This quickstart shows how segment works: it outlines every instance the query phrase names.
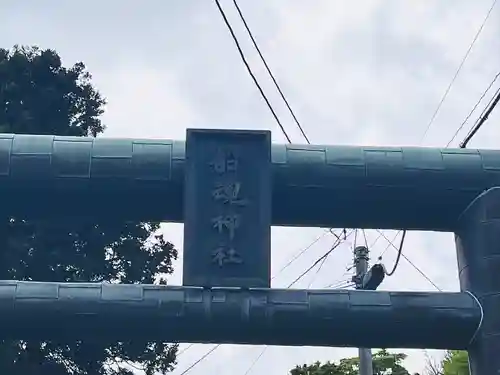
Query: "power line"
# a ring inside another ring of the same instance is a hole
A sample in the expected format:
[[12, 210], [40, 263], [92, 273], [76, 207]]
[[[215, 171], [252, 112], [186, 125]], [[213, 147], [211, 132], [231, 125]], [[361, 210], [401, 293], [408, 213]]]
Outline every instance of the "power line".
[[[420, 143], [422, 143], [426, 136], [443, 104], [447, 97], [463, 66], [469, 56], [471, 51], [482, 31], [494, 8], [498, 0], [494, 0], [486, 15], [481, 24], [464, 56], [455, 73], [450, 83], [444, 93], [425, 130]], [[470, 139], [479, 129], [486, 120], [487, 116], [480, 125], [471, 131], [471, 137], [463, 142], [465, 146]], [[406, 228], [403, 232], [402, 240], [398, 251], [399, 255], [402, 250], [403, 246], [406, 235]], [[397, 266], [399, 261], [396, 262], [394, 270], [391, 272], [395, 272]], [[492, 110], [496, 104], [496, 102], [493, 106]], [[491, 113], [491, 111], [487, 114]]]
[[[498, 88], [495, 94], [483, 111], [476, 123], [462, 142], [459, 147], [465, 149], [467, 145], [477, 132], [487, 120], [489, 116], [500, 100], [500, 88]], [[392, 246], [398, 251], [396, 260], [393, 268], [390, 272], [386, 273], [389, 276], [393, 275], [397, 268], [401, 256], [438, 290], [441, 291], [441, 289], [418, 267], [406, 256], [402, 254], [402, 250], [407, 230], [403, 230], [400, 246], [396, 247], [391, 240], [390, 240], [384, 235], [382, 231], [378, 230], [379, 234], [385, 238], [389, 243], [388, 247]], [[448, 148], [451, 143], [479, 104], [498, 78], [500, 76], [500, 72], [499, 72], [482, 95], [466, 118], [459, 127], [452, 138], [445, 147]], [[383, 254], [387, 249], [387, 247], [378, 259], [381, 260]], [[398, 232], [396, 236], [400, 233]]]
[[[299, 281], [319, 263], [322, 262], [321, 265], [323, 265], [326, 258], [330, 255], [332, 251], [336, 249], [343, 241], [342, 237], [338, 237], [334, 243], [329, 251], [328, 251], [319, 258], [305, 271], [297, 278], [291, 283], [290, 283], [286, 289], [290, 289], [293, 285]], [[257, 358], [254, 360], [250, 366], [246, 371], [244, 375], [248, 375], [255, 366], [256, 364], [265, 353], [269, 347], [266, 345], [259, 354]], [[347, 237], [353, 232], [351, 231], [351, 232], [345, 236]]]
[[[290, 288], [303, 278], [309, 272], [313, 269], [321, 262], [331, 254], [343, 241], [341, 240], [336, 240], [333, 246], [325, 253], [320, 257], [308, 268], [293, 281], [288, 287], [289, 288]], [[348, 236], [354, 231], [352, 231], [346, 236]]]
[[399, 234], [400, 233], [404, 231], [400, 230], [396, 233], [396, 234], [392, 240], [389, 240], [382, 231], [378, 230], [379, 235], [376, 240], [372, 245], [370, 248], [373, 248], [373, 245], [381, 238], [385, 238], [388, 243], [386, 247], [381, 253], [378, 257], [379, 260], [382, 260], [383, 256], [391, 246], [391, 244], [395, 241]]
[[500, 87], [496, 92], [492, 100], [485, 109], [485, 110], [481, 116], [465, 138], [459, 145], [460, 148], [466, 148], [467, 145], [477, 132], [487, 120], [489, 116], [496, 106], [500, 100]]
[[392, 276], [395, 272], [397, 269], [402, 253], [403, 246], [406, 235], [406, 230], [404, 231], [401, 239], [399, 248], [397, 248], [397, 255], [393, 268], [390, 272], [386, 272], [387, 277], [388, 276]]
[[272, 114], [274, 118], [285, 137], [289, 144], [291, 140], [269, 101], [249, 65], [241, 48], [238, 40], [218, 0], [214, 0], [221, 15], [227, 27], [238, 50], [240, 57], [246, 68], [254, 83], [258, 89], [262, 98], [263, 98]]
[[276, 80], [274, 75], [268, 65], [256, 41], [236, 0], [232, 0], [242, 21], [248, 34], [266, 69], [268, 73], [279, 93], [287, 108], [294, 120], [297, 126], [301, 132], [307, 143], [310, 144], [310, 142], [301, 124], [297, 118], [289, 103], [279, 85]]
[[249, 367], [245, 372], [244, 375], [248, 375], [253, 369], [262, 356], [264, 355], [268, 348], [268, 346], [265, 346]]
[[[291, 140], [276, 114], [273, 108], [262, 89], [251, 69], [247, 61], [231, 26], [218, 0], [214, 0], [218, 9], [234, 41], [240, 56], [247, 70], [250, 75], [288, 142], [291, 143]], [[267, 71], [291, 114], [305, 139], [309, 144], [310, 142], [301, 125], [295, 115], [277, 82], [260, 50], [236, 1], [232, 0], [258, 53], [265, 66]], [[450, 84], [444, 94], [425, 131], [422, 139], [425, 137], [457, 77], [470, 53], [497, 1], [495, 0], [465, 55], [454, 76]], [[324, 262], [330, 253], [341, 244], [339, 240], [331, 249], [318, 259], [313, 264], [288, 286], [288, 289], [303, 277], [319, 263]], [[398, 258], [402, 256], [439, 290], [441, 290], [427, 276], [402, 253], [402, 249], [406, 232], [404, 229], [400, 247], [398, 250]], [[218, 348], [220, 345], [219, 343], [184, 371], [181, 375], [185, 375], [195, 366], [201, 362]], [[266, 351], [267, 345], [244, 374], [247, 375]], [[393, 274], [399, 262], [397, 259], [394, 269], [390, 274]], [[308, 249], [306, 248], [294, 259], [296, 259]], [[380, 231], [380, 235], [375, 242], [382, 236], [386, 238]], [[477, 128], [472, 135], [473, 136], [479, 128]], [[283, 269], [289, 266], [289, 262]], [[366, 236], [363, 231], [365, 238], [366, 243]], [[390, 244], [395, 247], [391, 242]]]
[[368, 242], [366, 233], [365, 229], [362, 229], [363, 236], [364, 238], [365, 246], [368, 247]]
[[347, 279], [347, 281], [345, 278], [348, 274], [353, 268], [354, 266], [352, 263], [348, 262], [345, 267], [345, 270], [341, 277], [334, 282], [326, 285], [325, 284], [324, 288], [335, 288], [333, 289], [339, 288], [342, 286], [347, 287], [355, 284], [353, 284], [351, 279]]
[[[328, 256], [327, 256], [323, 258], [318, 267], [313, 277], [308, 285], [307, 289], [309, 289], [313, 286], [312, 285], [316, 279], [320, 272], [326, 262], [328, 258]], [[338, 236], [336, 241], [341, 241], [341, 240]], [[333, 246], [336, 244], [334, 243], [335, 244], [331, 246]]]
[[439, 291], [442, 291], [442, 289], [433, 282], [424, 272], [409, 259], [406, 255], [402, 253], [401, 256], [418, 272], [431, 284]]
[[328, 258], [329, 257], [325, 257], [320, 263], [320, 264], [315, 273], [309, 284], [307, 289], [309, 289], [313, 286], [312, 285], [316, 279], [322, 268], [326, 262], [326, 261]]
[[[287, 268], [296, 260], [300, 257], [315, 244], [318, 242], [328, 234], [328, 231], [326, 231], [320, 236], [319, 236], [308, 245], [302, 249], [297, 253], [279, 270], [275, 276], [271, 277], [271, 280], [273, 280]], [[332, 232], [332, 234], [338, 238], [336, 234]]]
[[[418, 272], [431, 284], [439, 291], [443, 290], [437, 286], [421, 269], [417, 266], [406, 256], [402, 253], [401, 252], [401, 256]], [[399, 251], [399, 248], [394, 245], [394, 243], [385, 236], [382, 231], [378, 230], [376, 231], [389, 243], [389, 247], [393, 246], [392, 247]]]
[[464, 64], [469, 56], [471, 51], [483, 29], [495, 6], [498, 0], [494, 0], [483, 21], [480, 27], [476, 33], [470, 45], [457, 69], [450, 83], [444, 93], [428, 124], [426, 128], [422, 137], [421, 142], [424, 140], [429, 130], [434, 122], [436, 117], [448, 95], [450, 91], [452, 86], [456, 80]]
[[[459, 148], [466, 148], [467, 145], [481, 127], [486, 121], [493, 110], [500, 100], [500, 88], [499, 88], [483, 111], [473, 127], [465, 138], [460, 144]], [[377, 231], [385, 238], [389, 243], [389, 247], [391, 246], [398, 250], [398, 254], [393, 271], [390, 272], [390, 274], [394, 273], [401, 256], [414, 268], [430, 283], [438, 290], [441, 291], [441, 289], [418, 267], [406, 256], [402, 252], [402, 245], [406, 234], [406, 230], [403, 230], [403, 236], [399, 249], [394, 245], [392, 241], [385, 236], [382, 231]], [[472, 114], [491, 88], [500, 75], [499, 71], [495, 76], [489, 85], [456, 131], [453, 136], [447, 144], [445, 148], [448, 148], [468, 120]], [[495, 0], [484, 21], [482, 27], [484, 24], [495, 5], [496, 1]], [[379, 258], [380, 260], [387, 249], [387, 247]], [[396, 236], [400, 233], [398, 232]]]
[[186, 347], [177, 353], [176, 357], [178, 357], [183, 354], [191, 348], [194, 344], [192, 343], [190, 344]]
[[447, 144], [446, 147], [447, 149], [455, 139], [460, 131], [461, 131], [467, 122], [486, 95], [492, 87], [500, 75], [500, 72], [498, 72], [490, 83], [488, 87], [486, 89], [482, 94], [471, 110], [457, 129], [453, 136]]
[[[325, 231], [322, 235], [313, 240], [309, 245], [304, 248], [289, 261], [285, 266], [280, 269], [276, 275], [271, 278], [271, 281], [280, 274], [304, 253], [327, 234], [329, 233], [329, 231]], [[218, 344], [215, 346], [196, 361], [185, 370], [179, 375], [185, 375], [193, 368], [200, 363], [215, 351], [222, 344]], [[250, 370], [247, 370], [246, 375], [251, 370], [262, 356], [267, 348], [266, 346], [259, 356], [252, 364]], [[301, 276], [288, 286], [287, 289], [288, 289], [295, 283], [305, 276], [313, 267], [311, 267], [308, 271], [304, 272]], [[337, 239], [336, 244], [338, 241], [339, 245], [343, 240], [342, 237], [338, 236], [332, 231], [331, 232]], [[191, 345], [182, 352], [184, 352], [190, 348], [193, 344]], [[324, 258], [320, 258], [321, 259], [314, 264], [316, 265], [320, 261]], [[333, 245], [332, 247], [328, 254], [333, 250]]]
[[356, 285], [349, 280], [340, 280], [337, 282], [329, 284], [324, 287], [326, 289], [330, 288], [333, 289], [344, 289]]
[[193, 368], [200, 363], [205, 359], [217, 349], [222, 345], [220, 344], [218, 344], [213, 347], [206, 353], [196, 361], [192, 364], [179, 375], [185, 375]]

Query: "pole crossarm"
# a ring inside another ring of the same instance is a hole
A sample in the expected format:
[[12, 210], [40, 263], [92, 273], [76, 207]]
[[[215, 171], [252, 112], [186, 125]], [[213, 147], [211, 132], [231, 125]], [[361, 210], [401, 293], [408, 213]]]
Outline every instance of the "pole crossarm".
[[[473, 199], [486, 189], [500, 184], [500, 151], [493, 150], [381, 147], [276, 145], [272, 146], [272, 225], [344, 227], [453, 231], [459, 215]], [[2, 203], [2, 209], [6, 214], [42, 217], [49, 215], [108, 217], [136, 220], [157, 220], [182, 222], [184, 213], [185, 141], [68, 137], [1, 134], [0, 139], [0, 193], [10, 198]], [[147, 197], [152, 204], [145, 204], [139, 196]], [[350, 208], [363, 206], [362, 212]], [[61, 204], [65, 199], [69, 202], [71, 196], [71, 204]]]
[[46, 340], [50, 339], [125, 340], [162, 340], [172, 342], [188, 342], [283, 345], [372, 347], [458, 349], [466, 348], [477, 329], [481, 318], [481, 312], [476, 300], [467, 293], [396, 292], [337, 290], [246, 289], [236, 288], [210, 288], [146, 285], [134, 285], [0, 281], [0, 339], [27, 339]]

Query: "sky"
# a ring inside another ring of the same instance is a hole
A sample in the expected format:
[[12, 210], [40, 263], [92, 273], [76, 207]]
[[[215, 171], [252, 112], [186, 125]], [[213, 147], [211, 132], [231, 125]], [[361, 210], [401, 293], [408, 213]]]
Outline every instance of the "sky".
[[[491, 5], [493, 0], [363, 0], [355, 1], [313, 0], [240, 0], [239, 4], [261, 49], [311, 142], [324, 144], [445, 146], [500, 68], [500, 3], [495, 7], [425, 138], [424, 131]], [[145, 2], [120, 0], [74, 2], [58, 0], [53, 2], [2, 0], [0, 4], [0, 47], [9, 48], [15, 44], [34, 45], [57, 50], [66, 66], [82, 60], [93, 75], [93, 82], [108, 100], [104, 121], [108, 128], [105, 137], [121, 137], [184, 139], [187, 128], [270, 129], [275, 143], [284, 143], [285, 139], [246, 71], [214, 2], [209, 0], [149, 0]], [[261, 352], [262, 347], [223, 345], [190, 371], [189, 375], [222, 375], [285, 374], [297, 364], [338, 359], [356, 354], [356, 349], [268, 347], [249, 374], [247, 370]], [[458, 291], [458, 281], [453, 235], [448, 233], [409, 232], [403, 253], [443, 291]], [[231, 0], [220, 0], [252, 68], [294, 143], [305, 143], [266, 73], [245, 31]], [[276, 273], [296, 254], [324, 232], [321, 228], [281, 228], [272, 229], [272, 273]], [[346, 268], [352, 264], [352, 240], [331, 253], [320, 272], [311, 272], [296, 287], [324, 287], [349, 278]], [[431, 291], [437, 289], [403, 258], [395, 275], [385, 280], [381, 290]], [[334, 238], [329, 233], [314, 244], [307, 252], [273, 280], [273, 287], [284, 287], [306, 269], [332, 245]], [[476, 148], [499, 148], [499, 109], [489, 120], [469, 145]], [[174, 375], [179, 375], [213, 346], [197, 344], [180, 354]], [[397, 252], [383, 238], [371, 248], [372, 260], [383, 252], [383, 262], [390, 268]], [[409, 356], [405, 363], [410, 372], [424, 372], [425, 352], [421, 350], [404, 350]], [[182, 225], [165, 223], [162, 229], [169, 240], [182, 250]], [[181, 284], [182, 251], [169, 284]], [[471, 126], [469, 121], [452, 144], [456, 146]], [[379, 233], [372, 230], [366, 232], [370, 245]], [[394, 239], [395, 232], [385, 231], [387, 238]], [[440, 358], [441, 352], [428, 351], [435, 358]]]

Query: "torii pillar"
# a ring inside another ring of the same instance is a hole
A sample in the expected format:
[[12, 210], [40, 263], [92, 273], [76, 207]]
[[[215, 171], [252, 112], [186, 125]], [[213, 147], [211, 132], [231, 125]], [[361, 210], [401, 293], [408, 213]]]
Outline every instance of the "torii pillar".
[[461, 290], [469, 292], [476, 297], [482, 307], [482, 323], [471, 341], [469, 349], [469, 364], [471, 375], [500, 375], [500, 187], [495, 187], [484, 192], [475, 199], [464, 211], [460, 216], [455, 234], [460, 284]]

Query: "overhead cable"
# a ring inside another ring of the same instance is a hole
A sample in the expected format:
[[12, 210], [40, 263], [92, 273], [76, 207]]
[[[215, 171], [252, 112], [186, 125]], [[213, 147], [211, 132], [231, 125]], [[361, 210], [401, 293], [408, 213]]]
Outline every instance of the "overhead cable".
[[268, 73], [280, 95], [285, 104], [294, 120], [301, 133], [305, 139], [308, 145], [310, 141], [305, 132], [301, 124], [297, 118], [289, 103], [279, 85], [275, 77], [267, 63], [254, 37], [252, 32], [249, 27], [247, 22], [236, 0], [232, 0], [242, 21], [248, 34]]
[[[481, 24], [472, 41], [464, 56], [459, 65], [450, 83], [444, 93], [426, 128], [422, 137], [420, 143], [422, 143], [426, 136], [442, 106], [447, 97], [463, 66], [469, 56], [472, 49], [479, 37], [496, 4], [498, 0], [494, 0]], [[406, 235], [406, 230], [403, 230], [403, 240]], [[403, 241], [401, 247], [401, 249], [403, 245]]]
[[[273, 279], [281, 273], [291, 264], [323, 237], [331, 231], [326, 230], [325, 233], [314, 240], [307, 246], [303, 249], [286, 264], [276, 275], [271, 278], [271, 280]], [[204, 360], [216, 350], [222, 344], [218, 344], [215, 346], [196, 361], [191, 365], [183, 372], [179, 375], [185, 375], [193, 368]], [[287, 288], [288, 289], [305, 276], [314, 267], [310, 267], [307, 271], [301, 274], [295, 281], [290, 284]], [[267, 345], [258, 357], [251, 366], [250, 370], [247, 370], [246, 375], [251, 370], [262, 356], [267, 349]], [[336, 243], [340, 244], [345, 239], [331, 232], [336, 238]], [[324, 256], [314, 263], [314, 266], [319, 263], [322, 259], [327, 258]], [[329, 250], [328, 254], [330, 254], [338, 245], [334, 246]], [[348, 234], [344, 237], [347, 238]]]
[[494, 8], [498, 0], [494, 0], [474, 37], [472, 41], [456, 71], [450, 83], [444, 93], [428, 124], [426, 128], [422, 137], [421, 142], [424, 140], [436, 117], [448, 95], [462, 68], [464, 64], [469, 56], [471, 51], [482, 31]]
[[492, 112], [500, 100], [500, 88], [496, 91], [495, 95], [481, 116], [465, 138], [459, 145], [460, 148], [466, 148], [468, 144], [475, 135], [486, 121], [488, 120], [489, 116]]
[[389, 272], [385, 272], [387, 276], [392, 276], [395, 272], [398, 266], [402, 253], [403, 246], [406, 235], [406, 230], [403, 232], [399, 247], [397, 250], [397, 256], [393, 267], [391, 271]]
[[214, 0], [221, 15], [227, 27], [238, 50], [240, 57], [244, 64], [246, 68], [254, 83], [258, 89], [262, 98], [263, 98], [272, 114], [280, 129], [288, 142], [291, 143], [291, 140], [284, 127], [278, 117], [259, 83], [254, 74], [248, 63], [237, 38], [230, 23], [229, 22], [218, 0]]
[[457, 129], [453, 136], [449, 141], [446, 146], [447, 149], [455, 139], [459, 133], [463, 128], [476, 109], [482, 101], [486, 95], [492, 87], [500, 75], [500, 72], [498, 72], [490, 83], [488, 87], [486, 89], [482, 94], [471, 110]]
[[[319, 265], [319, 266], [316, 271], [313, 277], [308, 285], [307, 289], [309, 289], [313, 286], [312, 285], [316, 279], [320, 272], [326, 262], [328, 258], [328, 256], [327, 256], [323, 258]], [[337, 241], [342, 241], [339, 239], [337, 239]]]
[[[291, 283], [287, 287], [286, 289], [290, 289], [293, 285], [303, 278], [309, 272], [319, 263], [322, 262], [320, 266], [321, 267], [328, 256], [335, 249], [345, 240], [341, 237], [336, 236], [337, 238], [329, 251], [328, 251], [314, 262], [312, 266], [310, 267]], [[252, 363], [249, 368], [245, 371], [244, 375], [248, 375], [255, 366], [260, 359], [265, 353], [269, 347], [266, 345], [261, 351], [254, 361]], [[352, 230], [350, 234], [345, 235], [345, 239], [352, 233]], [[308, 288], [309, 289], [312, 283], [311, 281]]]
[[202, 356], [196, 361], [192, 364], [179, 375], [185, 375], [193, 368], [204, 360], [211, 354], [221, 346], [221, 344], [218, 344], [213, 347], [206, 353]]
[[252, 363], [246, 371], [245, 371], [244, 375], [246, 375], [250, 374], [253, 369], [262, 356], [264, 355], [268, 348], [268, 346], [264, 346], [259, 354]]
[[[442, 106], [447, 97], [463, 66], [469, 56], [472, 49], [479, 37], [496, 4], [498, 0], [494, 0], [481, 24], [472, 41], [456, 71], [450, 83], [446, 89], [425, 130], [421, 139], [420, 143], [422, 143], [426, 136]], [[402, 241], [400, 246], [402, 250], [402, 248], [406, 234], [406, 230], [403, 230], [403, 236]], [[473, 131], [472, 137], [478, 129], [479, 131], [480, 126]], [[463, 143], [467, 144], [470, 139], [466, 139]]]
[[[321, 256], [308, 268], [291, 283], [288, 287], [289, 288], [290, 288], [298, 282], [321, 262], [333, 252], [342, 242], [342, 240], [336, 240], [333, 246], [325, 253]], [[354, 231], [351, 231], [351, 232], [346, 235], [348, 236]]]
[[[271, 280], [273, 280], [294, 262], [300, 257], [315, 244], [318, 242], [327, 235], [330, 231], [326, 231], [321, 235], [319, 236], [309, 244], [293, 256], [275, 275], [271, 277]], [[338, 236], [332, 231], [331, 233], [338, 238]]]
[[[437, 286], [430, 278], [403, 253], [401, 251], [401, 256], [418, 272], [432, 285], [439, 291], [443, 290]], [[389, 239], [388, 239], [382, 231], [378, 230], [377, 230], [380, 234], [389, 244], [389, 246], [391, 246], [399, 252], [399, 248]]]

